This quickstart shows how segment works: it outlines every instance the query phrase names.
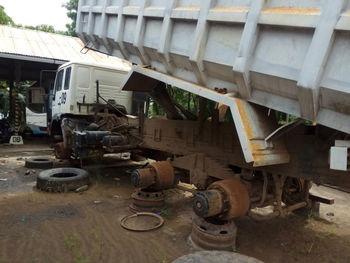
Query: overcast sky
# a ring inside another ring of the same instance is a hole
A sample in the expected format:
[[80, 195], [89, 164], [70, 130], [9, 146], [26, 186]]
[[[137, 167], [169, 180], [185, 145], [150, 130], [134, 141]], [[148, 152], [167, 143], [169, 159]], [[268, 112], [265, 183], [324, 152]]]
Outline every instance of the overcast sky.
[[32, 26], [36, 26], [40, 24], [46, 24], [54, 26], [55, 30], [60, 30], [65, 31], [66, 29], [65, 24], [72, 22], [66, 15], [67, 10], [63, 7], [61, 7], [63, 3], [69, 2], [66, 0], [0, 0], [0, 4], [4, 7], [5, 11], [13, 20], [17, 24], [27, 25]]

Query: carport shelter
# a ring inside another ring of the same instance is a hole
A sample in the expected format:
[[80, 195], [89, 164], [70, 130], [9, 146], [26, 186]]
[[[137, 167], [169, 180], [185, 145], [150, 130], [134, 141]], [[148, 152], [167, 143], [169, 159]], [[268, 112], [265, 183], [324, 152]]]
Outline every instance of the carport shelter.
[[19, 81], [36, 81], [37, 85], [45, 89], [45, 93], [48, 94], [50, 89], [53, 85], [55, 76], [55, 72], [60, 65], [66, 62], [74, 60], [77, 61], [92, 62], [115, 63], [120, 62], [120, 59], [108, 56], [92, 50], [87, 49], [79, 38], [45, 32], [0, 25], [0, 80], [6, 81], [10, 89], [10, 115], [10, 119], [13, 123], [15, 114], [15, 98], [17, 98], [18, 88], [16, 85]]

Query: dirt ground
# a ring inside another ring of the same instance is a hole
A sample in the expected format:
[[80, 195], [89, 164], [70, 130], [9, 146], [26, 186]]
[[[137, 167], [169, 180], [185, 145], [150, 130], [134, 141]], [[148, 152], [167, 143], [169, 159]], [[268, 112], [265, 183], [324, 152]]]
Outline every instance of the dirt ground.
[[[0, 195], [0, 262], [75, 262], [170, 262], [178, 257], [194, 251], [186, 242], [190, 233], [193, 213], [191, 207], [191, 193], [175, 189], [166, 191], [167, 209], [163, 211], [165, 222], [164, 226], [156, 231], [139, 233], [127, 231], [120, 226], [120, 220], [129, 213], [130, 196], [134, 189], [130, 184], [129, 171], [134, 167], [118, 168], [88, 168], [94, 182], [89, 189], [82, 193], [66, 193], [58, 194], [35, 191], [36, 175], [41, 171], [24, 168], [24, 161], [31, 156], [52, 156], [44, 137], [38, 140], [26, 141], [24, 146], [0, 145], [0, 180]], [[350, 202], [350, 194], [325, 187], [314, 187], [313, 191], [336, 200], [333, 206], [321, 205], [321, 214], [319, 218], [292, 214], [287, 217], [258, 223], [247, 217], [241, 218], [236, 221], [238, 232], [236, 248], [238, 252], [255, 257], [265, 262], [350, 262]], [[63, 166], [67, 163], [57, 163], [58, 166]]]

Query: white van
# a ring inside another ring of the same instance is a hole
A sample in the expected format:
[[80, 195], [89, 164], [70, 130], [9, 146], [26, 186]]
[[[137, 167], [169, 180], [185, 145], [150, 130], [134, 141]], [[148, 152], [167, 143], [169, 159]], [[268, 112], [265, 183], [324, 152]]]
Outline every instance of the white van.
[[31, 130], [34, 135], [43, 134], [47, 134], [47, 114], [45, 104], [45, 92], [44, 88], [40, 87], [28, 87], [26, 90], [26, 109], [25, 107], [26, 115], [26, 124]]

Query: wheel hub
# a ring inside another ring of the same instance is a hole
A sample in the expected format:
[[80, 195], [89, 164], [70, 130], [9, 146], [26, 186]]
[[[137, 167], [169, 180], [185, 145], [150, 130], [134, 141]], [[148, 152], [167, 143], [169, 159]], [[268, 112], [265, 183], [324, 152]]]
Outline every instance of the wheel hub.
[[134, 212], [151, 212], [163, 210], [165, 205], [164, 196], [163, 192], [157, 191], [153, 192], [144, 190], [137, 190], [131, 195], [132, 199], [132, 204], [130, 205], [130, 209]]
[[235, 224], [233, 220], [225, 221], [227, 220], [220, 220], [213, 218], [206, 218], [206, 219], [196, 216], [195, 216], [192, 223], [192, 230], [191, 234], [189, 238], [189, 242], [196, 248], [202, 250], [228, 250], [232, 251], [232, 246], [235, 246], [236, 242], [236, 235], [237, 229]]

